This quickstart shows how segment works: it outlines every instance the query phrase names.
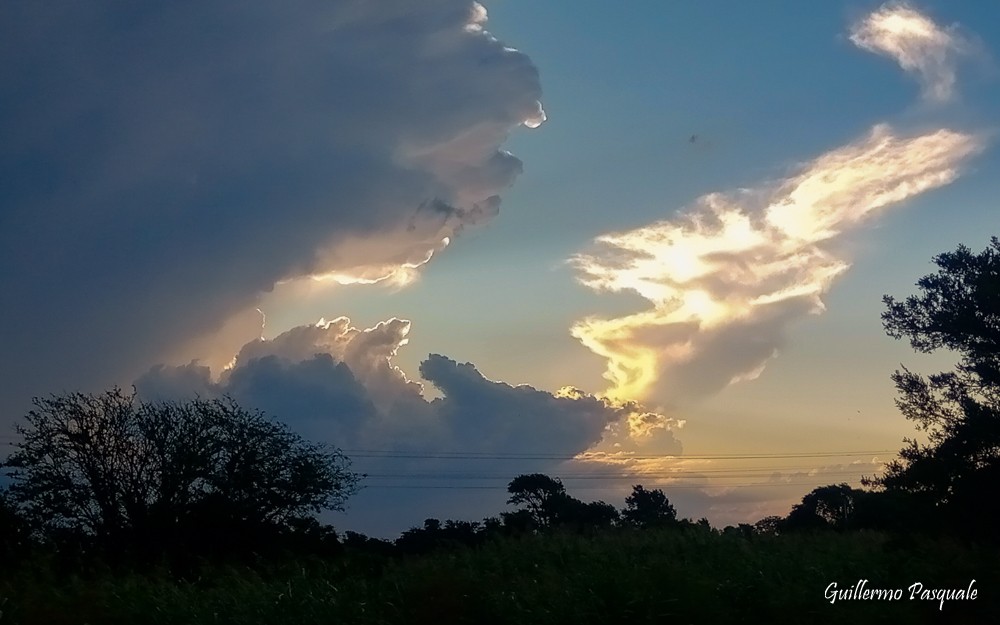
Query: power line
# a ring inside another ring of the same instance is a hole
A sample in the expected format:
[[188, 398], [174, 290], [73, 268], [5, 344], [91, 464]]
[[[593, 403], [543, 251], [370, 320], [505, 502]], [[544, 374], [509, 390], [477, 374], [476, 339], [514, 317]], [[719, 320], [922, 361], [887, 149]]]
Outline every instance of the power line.
[[672, 454], [584, 455], [589, 452], [572, 455], [504, 453], [492, 452], [401, 452], [389, 450], [346, 450], [340, 450], [351, 458], [392, 459], [479, 460], [592, 460], [613, 459], [636, 460], [670, 459], [685, 460], [735, 460], [768, 459], [819, 458], [848, 457], [892, 453], [897, 453], [898, 450], [875, 450], [824, 452], [780, 453], [706, 454], [702, 455]]
[[[750, 452], [730, 454], [628, 454], [618, 455], [601, 452], [583, 452], [571, 455], [561, 454], [509, 452], [430, 451], [426, 452], [382, 449], [341, 449], [340, 451], [352, 458], [399, 460], [594, 460], [655, 460], [664, 459], [687, 460], [747, 460], [770, 459], [823, 458], [852, 457], [881, 454], [896, 454], [898, 450], [826, 451], [789, 453], [781, 452]], [[24, 440], [19, 436], [0, 434], [0, 440], [7, 441], [11, 444]]]
[[[674, 479], [696, 477], [708, 472], [693, 472], [658, 474], [611, 474], [589, 475], [561, 475], [557, 476], [561, 481], [574, 480], [599, 480], [603, 479], [620, 480], [651, 479]], [[476, 475], [392, 474], [369, 474], [364, 475], [368, 479], [399, 479], [460, 480], [493, 480], [497, 479], [510, 480], [510, 475]], [[724, 475], [713, 475], [712, 479], [727, 479], [757, 477], [765, 476], [769, 473], [782, 472], [778, 470], [767, 469], [763, 474], [755, 474], [751, 471], [736, 471], [726, 470]], [[824, 476], [833, 476], [856, 475], [862, 471], [843, 470], [818, 473], [815, 477]], [[799, 474], [803, 471], [793, 471]]]
[[[389, 484], [364, 485], [364, 489], [404, 490], [506, 490], [506, 486], [470, 485], [421, 485], [405, 484], [401, 485]], [[815, 482], [756, 482], [752, 483], [709, 485], [679, 485], [666, 487], [670, 490], [679, 489], [737, 488], [764, 487], [815, 486]], [[620, 487], [610, 486], [578, 486], [573, 490], [620, 490]]]
[[[627, 454], [618, 455], [608, 452], [590, 452], [586, 451], [575, 454], [512, 452], [433, 451], [414, 451], [383, 449], [339, 449], [343, 453], [357, 458], [444, 459], [527, 460], [562, 460], [611, 458], [616, 459], [706, 459], [710, 460], [733, 459], [780, 459], [805, 458], [841, 457], [893, 453], [898, 453], [897, 449], [846, 451], [785, 452], [748, 452], [729, 454]], [[22, 441], [24, 437], [0, 433], [0, 440], [15, 441]]]

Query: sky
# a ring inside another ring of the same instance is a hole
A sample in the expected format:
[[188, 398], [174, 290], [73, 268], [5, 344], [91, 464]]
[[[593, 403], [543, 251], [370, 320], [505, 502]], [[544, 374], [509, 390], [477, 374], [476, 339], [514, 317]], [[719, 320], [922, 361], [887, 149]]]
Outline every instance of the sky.
[[936, 256], [961, 244], [983, 250], [997, 224], [1000, 5], [978, 2], [783, 2], [621, 3], [310, 0], [275, 5], [260, 0], [231, 5], [183, 2], [155, 8], [108, 2], [59, 6], [13, 2], [0, 6], [0, 422], [0, 441], [16, 443], [12, 427], [37, 395], [132, 385], [149, 400], [228, 394], [285, 422], [305, 437], [339, 446], [368, 477], [346, 511], [329, 517], [337, 527], [390, 537], [430, 516], [473, 520], [505, 510], [505, 484], [517, 474], [539, 471], [562, 477], [571, 495], [621, 505], [632, 484], [663, 488], [681, 516], [731, 524], [783, 513], [813, 487], [874, 474], [916, 430], [896, 411], [890, 373], [902, 364], [923, 371], [949, 368], [954, 355], [918, 355], [881, 328], [882, 295], [909, 296]]

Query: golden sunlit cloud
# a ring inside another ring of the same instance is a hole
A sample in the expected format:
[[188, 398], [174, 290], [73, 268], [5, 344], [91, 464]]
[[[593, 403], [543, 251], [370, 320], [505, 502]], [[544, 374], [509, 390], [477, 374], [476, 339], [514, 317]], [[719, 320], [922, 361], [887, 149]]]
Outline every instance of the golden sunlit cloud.
[[962, 162], [983, 148], [983, 141], [975, 135], [946, 129], [905, 137], [881, 123], [860, 139], [819, 156], [787, 179], [760, 189], [702, 196], [684, 217], [596, 238], [596, 250], [571, 258], [581, 283], [598, 291], [633, 291], [649, 301], [652, 308], [623, 317], [607, 319], [590, 317], [575, 323], [570, 332], [586, 346], [608, 360], [605, 376], [612, 385], [606, 394], [615, 400], [648, 399], [656, 389], [656, 398], [711, 392], [734, 381], [756, 377], [779, 346], [783, 328], [793, 319], [823, 310], [821, 296], [849, 265], [830, 250], [828, 243], [866, 222], [885, 208], [956, 179]]
[[943, 102], [953, 98], [955, 75], [954, 59], [957, 53], [961, 53], [967, 45], [950, 29], [942, 29], [930, 19], [903, 2], [888, 3], [853, 26], [850, 36], [851, 41], [863, 49], [894, 58], [904, 71], [916, 74], [922, 85], [924, 98], [931, 101]]
[[[432, 249], [426, 252], [422, 259], [418, 259], [414, 261], [403, 261], [396, 263], [387, 263], [359, 266], [348, 269], [310, 275], [310, 279], [317, 282], [334, 282], [341, 285], [360, 284], [373, 284], [384, 283], [391, 286], [400, 287], [408, 286], [417, 280], [419, 276], [418, 269], [430, 261], [436, 251]], [[450, 242], [449, 237], [444, 237], [440, 244], [440, 249], [444, 249]]]

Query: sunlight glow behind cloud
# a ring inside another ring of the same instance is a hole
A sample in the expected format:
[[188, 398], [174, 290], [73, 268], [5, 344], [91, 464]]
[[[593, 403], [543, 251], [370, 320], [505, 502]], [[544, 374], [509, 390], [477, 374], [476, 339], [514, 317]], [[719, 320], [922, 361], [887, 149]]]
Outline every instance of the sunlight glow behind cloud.
[[[229, 396], [287, 422], [298, 432], [312, 440], [331, 442], [344, 449], [404, 450], [408, 453], [433, 455], [442, 450], [458, 450], [471, 454], [509, 453], [513, 449], [539, 458], [519, 463], [519, 470], [550, 472], [563, 465], [566, 459], [592, 448], [621, 460], [634, 452], [649, 449], [679, 455], [683, 449], [673, 434], [684, 423], [649, 411], [635, 402], [612, 401], [568, 386], [553, 394], [527, 385], [513, 385], [488, 379], [473, 365], [432, 354], [420, 364], [420, 376], [439, 390], [439, 398], [426, 399], [423, 385], [409, 379], [393, 362], [399, 349], [407, 344], [411, 322], [393, 317], [367, 329], [354, 326], [346, 316], [289, 329], [270, 339], [255, 339], [246, 343], [228, 367], [214, 375], [210, 368], [196, 361], [180, 366], [157, 365], [133, 382], [139, 393], [149, 399]], [[385, 523], [385, 509], [414, 515], [440, 513], [425, 493], [405, 505], [396, 492], [376, 491], [368, 495], [365, 523]], [[442, 469], [441, 461], [414, 458], [406, 462], [368, 457], [359, 468], [371, 473]]]
[[[695, 208], [679, 219], [662, 221], [630, 231], [602, 235], [596, 239], [597, 249], [571, 258], [582, 283], [599, 291], [633, 291], [652, 303], [651, 309], [616, 319], [587, 318], [574, 325], [571, 333], [596, 353], [608, 359], [609, 396], [618, 399], [646, 399], [660, 381], [658, 397], [714, 391], [731, 382], [756, 377], [779, 346], [783, 325], [802, 314], [823, 311], [821, 296], [849, 265], [825, 245], [892, 205], [956, 179], [963, 161], [984, 147], [975, 135], [944, 129], [915, 136], [902, 136], [882, 123], [863, 138], [821, 155], [785, 180], [766, 187], [729, 194], [710, 194], [698, 199]], [[681, 369], [699, 372], [695, 380]]]
[[[21, 413], [35, 396], [60, 388], [97, 388], [125, 380], [158, 361], [182, 362], [204, 355], [220, 368], [256, 324], [256, 308], [277, 283], [312, 288], [338, 283], [403, 285], [414, 281], [422, 265], [466, 228], [497, 216], [502, 195], [522, 171], [522, 162], [501, 147], [511, 130], [543, 121], [539, 72], [528, 56], [500, 42], [486, 30], [487, 10], [468, 0], [405, 1], [309, 0], [288, 4], [251, 0], [236, 4], [207, 0], [193, 3], [163, 3], [138, 11], [92, 3], [0, 3], [0, 24], [16, 25], [0, 36], [0, 102], [0, 178], [3, 182], [0, 267], [31, 267], [30, 271], [0, 272], [0, 291], [16, 305], [0, 308], [0, 326], [22, 328], [7, 340], [0, 358], [0, 415]], [[74, 324], [59, 321], [72, 308]]]
[[[752, 189], [703, 195], [683, 216], [631, 230], [597, 236], [594, 249], [570, 258], [581, 283], [597, 291], [633, 291], [652, 304], [649, 309], [618, 318], [586, 317], [572, 326], [571, 334], [608, 362], [604, 377], [612, 384], [606, 394], [611, 398], [671, 402], [709, 394], [735, 382], [757, 378], [782, 344], [786, 327], [799, 317], [824, 311], [822, 296], [850, 264], [837, 253], [837, 241], [889, 207], [956, 179], [964, 162], [986, 146], [982, 136], [944, 128], [918, 133], [903, 133], [884, 123], [875, 125], [866, 136], [822, 154], [782, 180]], [[904, 3], [891, 3], [880, 8], [852, 28], [851, 40], [861, 48], [895, 57], [905, 71], [918, 73], [929, 99], [947, 100], [954, 86], [953, 55], [962, 42]]]

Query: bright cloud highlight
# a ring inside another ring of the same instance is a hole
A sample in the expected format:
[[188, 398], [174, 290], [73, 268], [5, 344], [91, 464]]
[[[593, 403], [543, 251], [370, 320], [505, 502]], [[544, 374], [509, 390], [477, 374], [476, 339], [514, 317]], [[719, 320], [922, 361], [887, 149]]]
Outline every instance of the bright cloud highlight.
[[[670, 401], [709, 394], [735, 382], [757, 378], [782, 344], [786, 327], [797, 318], [825, 309], [821, 297], [850, 264], [835, 252], [836, 240], [852, 232], [887, 208], [956, 179], [963, 164], [986, 146], [982, 136], [945, 128], [915, 134], [901, 133], [888, 124], [876, 124], [866, 136], [818, 156], [781, 181], [731, 193], [712, 193], [701, 197], [683, 216], [628, 231], [598, 236], [593, 250], [570, 258], [582, 284], [599, 291], [633, 291], [649, 301], [651, 308], [619, 318], [588, 317], [571, 326], [571, 334], [606, 361], [609, 398]], [[850, 39], [862, 48], [895, 57], [906, 71], [919, 73], [928, 97], [941, 100], [951, 96], [954, 80], [952, 57], [961, 41], [904, 3], [885, 5], [855, 26]]]
[[[433, 456], [444, 452], [469, 454], [535, 454], [537, 458], [473, 469], [477, 472], [556, 472], [566, 461], [596, 447], [623, 458], [634, 452], [653, 448], [659, 453], [681, 454], [681, 446], [673, 434], [683, 423], [646, 410], [636, 402], [617, 402], [568, 387], [552, 393], [525, 385], [515, 386], [487, 379], [475, 366], [432, 353], [420, 366], [420, 376], [439, 390], [442, 397], [427, 401], [421, 384], [411, 380], [392, 362], [399, 349], [406, 345], [411, 322], [394, 318], [363, 329], [343, 317], [290, 329], [271, 339], [255, 339], [245, 344], [228, 367], [216, 375], [199, 361], [181, 366], [156, 366], [134, 381], [139, 394], [149, 399], [231, 396], [244, 405], [255, 407], [285, 422], [311, 440], [326, 441], [346, 450], [368, 449], [427, 454], [429, 458], [355, 457], [357, 470], [373, 474], [455, 470]], [[379, 527], [386, 523], [385, 510], [404, 511], [414, 516], [440, 514], [444, 504], [456, 506], [462, 501], [436, 498], [418, 490], [403, 495], [413, 496], [404, 502], [399, 492], [379, 489], [385, 483], [374, 477], [370, 484], [375, 487], [361, 498], [359, 514], [364, 526]], [[495, 511], [495, 501], [482, 509]]]
[[982, 141], [974, 135], [945, 129], [914, 136], [902, 136], [885, 124], [876, 126], [867, 136], [816, 158], [787, 179], [770, 186], [728, 194], [704, 195], [685, 216], [629, 231], [599, 236], [595, 250], [572, 258], [582, 283], [600, 291], [634, 291], [650, 302], [652, 308], [626, 317], [607, 319], [591, 317], [578, 322], [570, 331], [586, 346], [608, 359], [607, 379], [613, 384], [608, 394], [615, 399], [645, 399], [654, 393], [659, 398], [712, 392], [733, 381], [756, 378], [781, 343], [784, 328], [792, 320], [824, 308], [820, 297], [849, 265], [830, 250], [828, 243], [856, 228], [886, 208], [955, 179], [964, 160], [983, 149]]
[[0, 271], [0, 292], [17, 305], [0, 308], [0, 325], [16, 329], [0, 357], [0, 413], [20, 414], [32, 397], [61, 388], [99, 388], [129, 379], [152, 363], [239, 346], [222, 340], [254, 323], [261, 296], [279, 283], [317, 278], [339, 283], [410, 283], [424, 264], [467, 226], [490, 221], [498, 213], [501, 194], [521, 172], [522, 162], [501, 147], [510, 130], [544, 121], [538, 71], [526, 55], [501, 43], [486, 30], [487, 10], [467, 0], [406, 1], [306, 0], [289, 4], [250, 0], [233, 4], [207, 0], [187, 3], [163, 3], [140, 10], [97, 3], [0, 3], [0, 23], [12, 25], [0, 42], [0, 99], [5, 105], [0, 120], [0, 180], [4, 181], [0, 235], [0, 267], [31, 267], [30, 271]]
[[895, 59], [903, 70], [916, 75], [922, 86], [924, 99], [937, 102], [945, 102], [953, 97], [955, 82], [955, 57], [965, 49], [965, 42], [951, 29], [944, 29], [904, 2], [888, 3], [853, 26], [849, 39], [863, 49]]

